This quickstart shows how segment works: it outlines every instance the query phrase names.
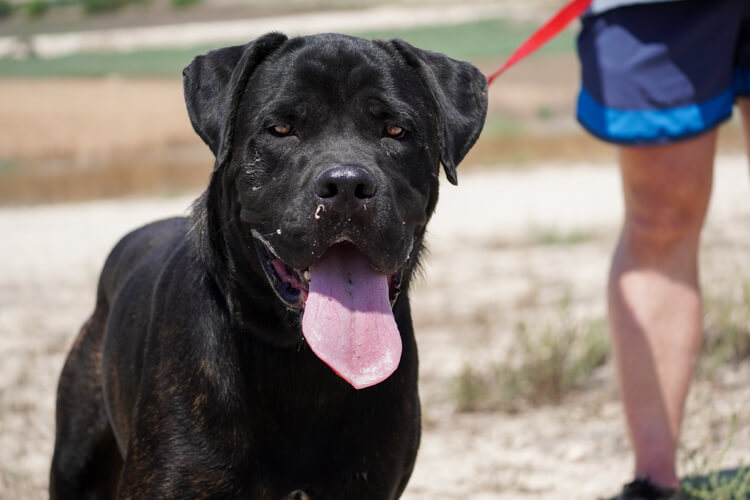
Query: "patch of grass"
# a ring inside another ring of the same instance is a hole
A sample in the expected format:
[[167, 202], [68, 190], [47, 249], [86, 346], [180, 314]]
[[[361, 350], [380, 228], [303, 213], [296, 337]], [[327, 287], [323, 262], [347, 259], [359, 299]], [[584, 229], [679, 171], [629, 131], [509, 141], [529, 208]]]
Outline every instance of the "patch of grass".
[[7, 158], [0, 158], [0, 177], [6, 176], [15, 173], [18, 169], [18, 164], [15, 160]]
[[[418, 47], [443, 53], [453, 58], [471, 60], [507, 57], [514, 50], [538, 27], [533, 23], [519, 23], [501, 19], [487, 19], [479, 21], [452, 25], [418, 27], [405, 29], [368, 31], [353, 34], [369, 38], [385, 39], [399, 37]], [[547, 44], [537, 53], [547, 53], [572, 52], [575, 46], [574, 32], [567, 30]]]
[[711, 378], [716, 372], [719, 367], [729, 364], [737, 363], [750, 358], [750, 282], [743, 281], [739, 299], [730, 297], [709, 297], [705, 299], [704, 330], [704, 343], [701, 355], [700, 369], [702, 374]]
[[0, 20], [10, 17], [13, 12], [13, 5], [7, 0], [0, 0]]
[[560, 301], [556, 321], [538, 325], [529, 325], [522, 321], [515, 330], [519, 342], [509, 351], [508, 361], [494, 365], [486, 372], [480, 372], [468, 366], [453, 381], [454, 400], [459, 411], [482, 411], [495, 410], [516, 412], [528, 405], [558, 404], [571, 392], [582, 387], [589, 381], [594, 370], [605, 363], [609, 354], [609, 345], [603, 319], [576, 321], [571, 317], [569, 297]]
[[592, 240], [593, 236], [591, 232], [578, 229], [563, 231], [556, 228], [548, 227], [544, 228], [533, 228], [531, 232], [533, 239], [533, 243], [537, 245], [549, 246], [558, 245], [575, 245], [585, 243]]
[[520, 137], [526, 132], [523, 120], [509, 116], [505, 114], [492, 114], [488, 116], [482, 131], [482, 138], [493, 137]]
[[[182, 69], [197, 55], [222, 46], [237, 45], [237, 41], [223, 43], [203, 44], [185, 48], [148, 49], [125, 53], [113, 52], [89, 52], [48, 59], [32, 58], [20, 60], [0, 59], [0, 77], [94, 77], [115, 74], [128, 77], [167, 76], [180, 77]], [[474, 60], [485, 58], [501, 58], [506, 56], [534, 30], [533, 24], [515, 24], [497, 18], [454, 25], [421, 27], [409, 29], [361, 32], [352, 34], [369, 38], [402, 38], [419, 47], [443, 53], [455, 58]], [[542, 52], [573, 51], [573, 35], [568, 32], [558, 37], [545, 47]]]
[[79, 53], [50, 59], [32, 58], [19, 60], [9, 59], [0, 59], [0, 77], [32, 77], [37, 78], [60, 77], [99, 77], [111, 75], [117, 75], [129, 77], [143, 76], [158, 77], [180, 77], [182, 70], [192, 59], [195, 55], [206, 52], [214, 47], [205, 46], [200, 48], [180, 49], [159, 49], [139, 51], [130, 53]]
[[207, 167], [210, 163], [209, 152], [196, 152], [186, 158], [177, 154], [161, 157], [152, 157], [145, 155], [122, 156], [120, 161], [110, 161], [100, 164], [93, 164], [87, 168], [59, 169], [44, 170], [44, 166], [25, 162], [7, 163], [7, 171], [3, 172], [3, 165], [0, 161], [0, 205], [51, 203], [131, 196], [175, 196], [183, 193], [194, 193], [204, 188], [208, 178]]
[[685, 497], [690, 500], [747, 500], [750, 496], [750, 467], [736, 468], [738, 469], [715, 471], [703, 477], [692, 477], [682, 480], [681, 484]]
[[171, 5], [176, 8], [185, 8], [193, 6], [197, 4], [200, 0], [170, 0]]
[[120, 9], [128, 3], [127, 0], [81, 0], [81, 4], [85, 13], [90, 14], [99, 14], [112, 12]]
[[696, 453], [689, 457], [694, 472], [680, 482], [685, 497], [689, 500], [745, 500], [750, 498], [750, 467], [741, 466], [734, 469], [721, 469], [721, 465], [727, 452], [732, 446], [737, 427], [737, 416], [733, 415], [730, 435], [724, 448], [715, 458], [707, 458], [697, 459]]
[[27, 16], [32, 19], [36, 19], [41, 17], [45, 15], [50, 8], [50, 4], [45, 0], [32, 0], [22, 5]]
[[548, 106], [541, 106], [537, 108], [535, 115], [537, 119], [545, 121], [553, 118], [557, 115], [554, 109]]

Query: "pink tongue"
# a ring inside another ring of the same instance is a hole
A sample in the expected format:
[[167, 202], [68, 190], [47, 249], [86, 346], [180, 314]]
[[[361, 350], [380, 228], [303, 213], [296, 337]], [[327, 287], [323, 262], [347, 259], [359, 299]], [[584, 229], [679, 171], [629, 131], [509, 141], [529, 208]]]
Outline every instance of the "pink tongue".
[[387, 277], [372, 270], [364, 257], [352, 245], [340, 244], [330, 248], [319, 262], [310, 267], [310, 286], [302, 321], [302, 330], [307, 342], [315, 354], [355, 388], [360, 389], [380, 383], [391, 375], [399, 364], [402, 348], [400, 335], [389, 303], [389, 287]]

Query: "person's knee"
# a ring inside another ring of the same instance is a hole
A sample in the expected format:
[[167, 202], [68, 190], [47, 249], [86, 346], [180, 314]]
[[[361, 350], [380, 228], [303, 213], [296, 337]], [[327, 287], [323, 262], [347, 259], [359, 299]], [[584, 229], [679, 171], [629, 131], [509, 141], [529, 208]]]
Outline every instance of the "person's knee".
[[637, 155], [630, 159], [646, 163], [641, 165], [623, 164], [623, 174], [626, 212], [624, 234], [630, 252], [645, 259], [659, 259], [670, 254], [676, 246], [684, 243], [697, 244], [707, 210], [711, 192], [712, 164], [709, 158], [706, 165], [696, 164], [695, 158], [686, 159], [683, 152], [677, 150], [667, 154], [647, 154], [639, 159]]
[[669, 247], [688, 238], [697, 238], [701, 230], [705, 214], [705, 206], [698, 201], [701, 193], [696, 193], [695, 197], [691, 196], [689, 192], [683, 190], [679, 193], [664, 193], [659, 197], [649, 193], [636, 193], [627, 210], [625, 227], [631, 238], [635, 238], [643, 244], [656, 247]]

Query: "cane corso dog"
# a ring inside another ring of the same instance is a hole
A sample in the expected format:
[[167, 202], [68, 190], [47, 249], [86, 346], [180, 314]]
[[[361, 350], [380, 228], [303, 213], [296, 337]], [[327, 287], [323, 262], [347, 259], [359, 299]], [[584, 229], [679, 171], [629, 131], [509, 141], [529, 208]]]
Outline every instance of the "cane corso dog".
[[417, 353], [408, 300], [409, 284], [417, 267], [425, 230], [438, 198], [439, 167], [456, 184], [456, 166], [479, 137], [487, 109], [487, 79], [472, 65], [416, 48], [400, 40], [374, 41], [332, 34], [292, 38], [273, 32], [245, 45], [220, 49], [198, 57], [182, 72], [189, 121], [217, 158], [208, 187], [194, 205], [192, 216], [155, 222], [126, 235], [110, 253], [100, 278], [95, 309], [74, 344], [61, 374], [57, 398], [56, 443], [50, 478], [51, 498], [327, 500], [395, 499], [401, 495], [412, 472], [420, 437], [420, 410], [417, 386]]

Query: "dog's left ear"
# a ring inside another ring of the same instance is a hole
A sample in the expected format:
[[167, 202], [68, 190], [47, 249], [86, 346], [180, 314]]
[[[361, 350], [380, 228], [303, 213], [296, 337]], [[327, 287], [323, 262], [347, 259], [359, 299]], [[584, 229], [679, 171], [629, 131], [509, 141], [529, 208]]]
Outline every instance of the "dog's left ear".
[[487, 79], [476, 67], [468, 63], [454, 60], [444, 55], [416, 48], [400, 39], [394, 39], [387, 42], [392, 45], [411, 66], [415, 68], [423, 82], [433, 96], [438, 110], [441, 129], [441, 161], [448, 179], [453, 185], [457, 184], [457, 166], [477, 140], [484, 125], [487, 111]]
[[184, 95], [189, 117], [194, 129], [209, 147], [216, 157], [216, 167], [224, 164], [230, 151], [236, 111], [249, 77], [255, 67], [271, 53], [288, 39], [285, 35], [278, 33], [270, 33], [244, 45], [218, 49], [197, 57], [183, 70], [183, 81]]

